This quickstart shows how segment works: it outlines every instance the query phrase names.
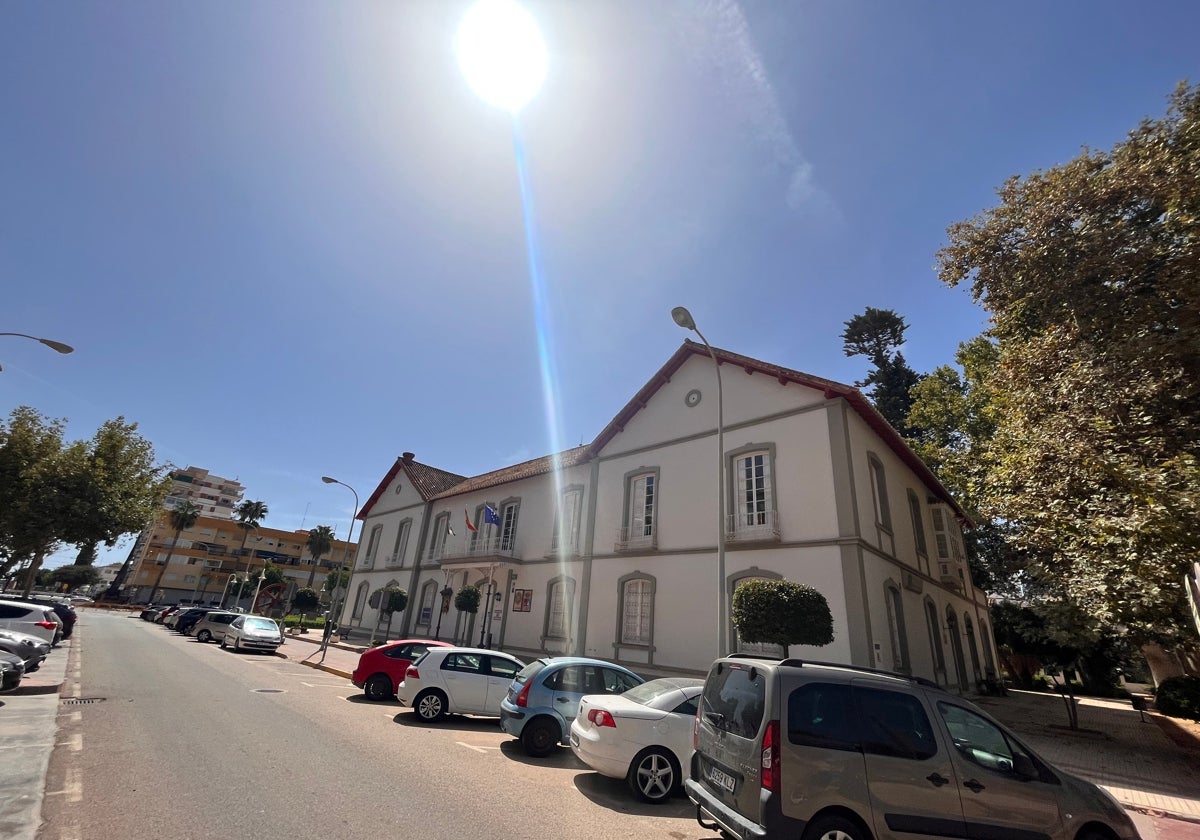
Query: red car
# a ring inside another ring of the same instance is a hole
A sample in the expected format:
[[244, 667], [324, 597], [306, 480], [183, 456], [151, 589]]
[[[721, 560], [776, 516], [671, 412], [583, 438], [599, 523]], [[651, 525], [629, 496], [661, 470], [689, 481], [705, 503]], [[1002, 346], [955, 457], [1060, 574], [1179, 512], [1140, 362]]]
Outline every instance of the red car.
[[365, 697], [372, 701], [382, 701], [394, 698], [399, 683], [404, 680], [405, 672], [411, 662], [432, 647], [453, 647], [447, 642], [424, 639], [395, 640], [361, 653], [358, 665], [350, 677], [355, 686], [364, 690]]

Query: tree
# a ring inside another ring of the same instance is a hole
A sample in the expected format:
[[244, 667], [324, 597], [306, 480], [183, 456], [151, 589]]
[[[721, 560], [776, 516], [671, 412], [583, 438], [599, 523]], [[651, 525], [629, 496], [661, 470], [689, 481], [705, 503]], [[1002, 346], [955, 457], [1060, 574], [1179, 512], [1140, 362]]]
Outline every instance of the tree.
[[307, 586], [312, 587], [320, 557], [332, 551], [334, 536], [334, 530], [329, 525], [319, 525], [310, 530], [307, 537], [306, 546], [311, 554], [312, 560]]
[[167, 556], [150, 591], [147, 603], [153, 602], [182, 532], [194, 526], [202, 511], [198, 506], [188, 500], [168, 511], [167, 517], [174, 531], [173, 540]]
[[845, 322], [845, 329], [842, 334], [845, 356], [865, 355], [874, 367], [863, 381], [856, 382], [856, 387], [869, 389], [866, 393], [880, 412], [897, 431], [906, 436], [912, 434], [908, 421], [912, 389], [922, 378], [908, 365], [898, 348], [903, 345], [907, 323], [894, 311], [867, 307], [864, 312]]
[[471, 614], [477, 613], [479, 608], [482, 596], [480, 590], [477, 586], [466, 584], [456, 593], [454, 600], [454, 605], [457, 610]]
[[775, 644], [783, 647], [786, 655], [790, 645], [825, 646], [833, 641], [832, 615], [825, 597], [812, 587], [785, 580], [752, 580], [739, 585], [734, 592], [732, 618], [740, 638], [746, 642]]
[[[266, 518], [269, 512], [267, 506], [264, 502], [255, 500], [242, 500], [235, 509], [235, 514], [238, 521], [238, 527], [243, 530], [243, 538], [239, 556], [246, 557], [246, 544], [251, 531], [256, 530], [262, 520]], [[244, 569], [248, 575], [250, 564], [248, 558]]]
[[307, 615], [319, 606], [320, 602], [320, 597], [316, 591], [309, 587], [305, 587], [298, 590], [293, 597], [292, 606], [301, 613], [301, 617], [300, 626], [301, 632], [304, 632], [304, 620]]
[[390, 628], [394, 613], [404, 610], [408, 602], [408, 595], [406, 590], [396, 585], [389, 585], [377, 591], [372, 597], [378, 596], [377, 603], [372, 605], [377, 607], [382, 613], [387, 615], [388, 621], [386, 635], [390, 636]]
[[989, 312], [998, 358], [989, 382], [996, 428], [987, 456], [984, 513], [1011, 526], [1013, 538], [1041, 582], [1057, 587], [1063, 598], [1110, 627], [1123, 626], [1138, 638], [1171, 637], [1185, 626], [1183, 577], [1200, 549], [1200, 367], [1200, 230], [1195, 209], [1200, 203], [1200, 87], [1179, 86], [1163, 119], [1146, 121], [1109, 152], [1088, 151], [1060, 167], [1007, 181], [999, 191], [1000, 205], [949, 229], [950, 244], [938, 253], [941, 279], [949, 285], [968, 284], [973, 298]]
[[52, 578], [57, 589], [65, 585], [69, 591], [98, 583], [100, 579], [100, 572], [92, 566], [69, 565], [61, 567], [52, 570]]
[[101, 425], [87, 446], [87, 457], [77, 491], [81, 504], [81, 515], [74, 520], [75, 540], [80, 549], [75, 565], [93, 564], [100, 542], [111, 548], [123, 535], [142, 530], [158, 513], [170, 487], [167, 465], [156, 465], [153, 446], [137, 433], [138, 424], [126, 422], [123, 416]]
[[81, 443], [67, 444], [63, 440], [64, 420], [50, 420], [30, 407], [22, 406], [13, 410], [7, 423], [0, 427], [0, 542], [4, 547], [4, 559], [0, 566], [0, 574], [4, 574], [18, 564], [26, 564], [25, 595], [30, 594], [43, 559], [66, 541], [78, 518], [86, 516], [85, 503], [77, 493], [87, 454], [85, 446]]
[[338, 568], [330, 571], [326, 578], [322, 591], [330, 594], [332, 601], [332, 596], [335, 591], [340, 588], [348, 588], [351, 575], [350, 571], [339, 566]]

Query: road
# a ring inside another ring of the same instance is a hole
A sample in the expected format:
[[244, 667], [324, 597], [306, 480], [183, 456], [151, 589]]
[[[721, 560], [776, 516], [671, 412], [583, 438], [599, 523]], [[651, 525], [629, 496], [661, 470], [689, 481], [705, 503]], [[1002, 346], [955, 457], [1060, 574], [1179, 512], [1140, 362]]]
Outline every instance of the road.
[[488, 840], [523, 837], [562, 840], [627, 837], [684, 840], [713, 836], [699, 827], [685, 797], [660, 808], [638, 804], [620, 782], [593, 774], [565, 748], [546, 760], [528, 759], [491, 718], [456, 717], [427, 727], [397, 703], [367, 703], [348, 681], [277, 657], [228, 652], [125, 615], [87, 611], [81, 616], [72, 653], [81, 667], [61, 692], [90, 702], [64, 702], [47, 781], [40, 840], [238, 838], [337, 838], [418, 837], [434, 840]]

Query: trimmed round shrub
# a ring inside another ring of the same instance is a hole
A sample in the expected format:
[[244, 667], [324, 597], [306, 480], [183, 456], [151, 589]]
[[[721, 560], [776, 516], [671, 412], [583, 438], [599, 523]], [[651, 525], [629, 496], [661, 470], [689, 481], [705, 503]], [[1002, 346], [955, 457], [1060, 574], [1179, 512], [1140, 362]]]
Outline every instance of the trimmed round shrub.
[[1155, 703], [1157, 710], [1166, 715], [1200, 721], [1200, 677], [1192, 676], [1176, 676], [1164, 680], [1159, 686], [1155, 695]]

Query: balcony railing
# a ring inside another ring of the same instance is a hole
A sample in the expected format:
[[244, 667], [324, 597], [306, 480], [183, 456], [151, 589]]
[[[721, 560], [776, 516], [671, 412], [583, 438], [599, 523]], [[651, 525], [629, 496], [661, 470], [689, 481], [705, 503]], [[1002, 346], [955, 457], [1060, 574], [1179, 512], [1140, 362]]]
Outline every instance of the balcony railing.
[[474, 539], [466, 538], [429, 551], [427, 557], [431, 561], [441, 562], [461, 560], [520, 560], [521, 556], [516, 549], [515, 539], [511, 537], [507, 539], [497, 536], [487, 538], [479, 537]]
[[778, 542], [781, 538], [778, 511], [774, 510], [752, 512], [740, 511], [726, 516], [726, 541], [736, 543], [763, 542]]
[[614, 549], [618, 552], [624, 552], [652, 550], [657, 548], [657, 532], [651, 528], [651, 534], [646, 534], [646, 527], [642, 525], [632, 527], [627, 526], [619, 529]]

